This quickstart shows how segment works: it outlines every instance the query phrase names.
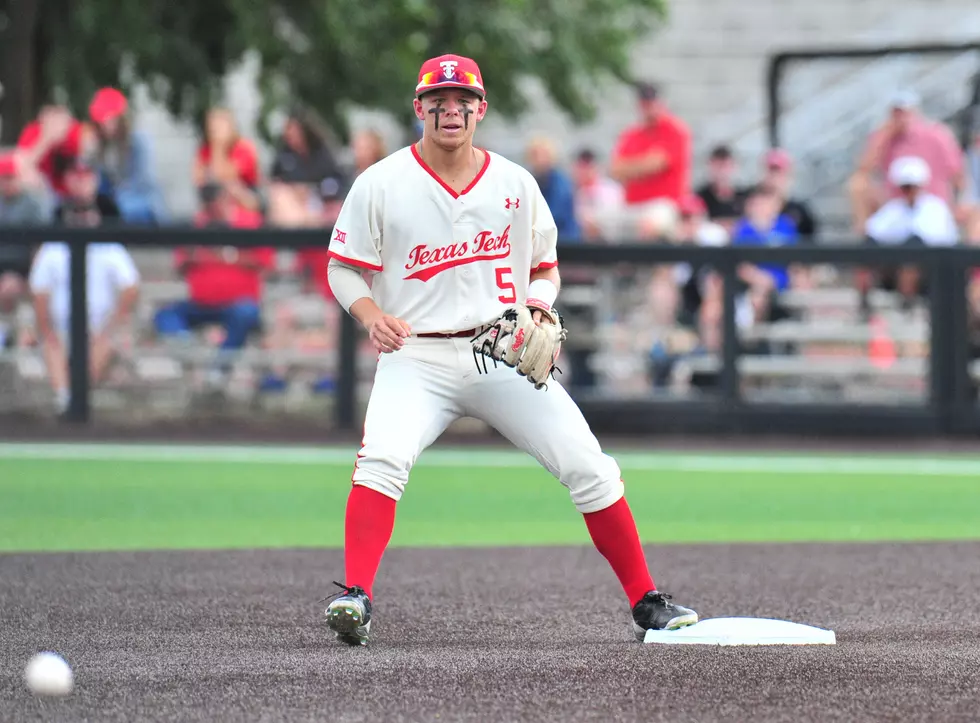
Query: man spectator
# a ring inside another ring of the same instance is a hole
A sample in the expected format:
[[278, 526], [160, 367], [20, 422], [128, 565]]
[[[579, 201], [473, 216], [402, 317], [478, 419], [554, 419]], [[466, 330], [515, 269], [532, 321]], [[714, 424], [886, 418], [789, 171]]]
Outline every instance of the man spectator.
[[531, 140], [527, 148], [527, 158], [529, 169], [534, 176], [551, 211], [557, 227], [559, 243], [577, 242], [581, 240], [581, 234], [575, 214], [575, 197], [573, 183], [566, 173], [557, 167], [557, 155], [554, 145], [549, 139], [539, 137]]
[[[131, 257], [124, 247], [117, 243], [98, 243], [87, 246], [87, 295], [90, 336], [90, 381], [95, 386], [103, 381], [129, 323], [138, 293], [139, 275]], [[69, 402], [69, 385], [68, 354], [70, 350], [71, 294], [70, 271], [70, 252], [67, 244], [56, 242], [42, 244], [34, 261], [30, 276], [30, 287], [34, 296], [36, 328], [59, 415], [66, 410]], [[96, 207], [81, 209], [66, 207], [63, 222], [70, 227], [90, 227], [99, 225], [102, 220]]]
[[708, 179], [696, 192], [704, 202], [709, 219], [723, 226], [730, 232], [742, 214], [745, 198], [750, 190], [738, 187], [735, 182], [737, 167], [733, 152], [728, 145], [717, 145], [710, 153], [708, 161]]
[[[866, 223], [867, 238], [880, 245], [891, 246], [906, 244], [920, 244], [937, 247], [956, 245], [958, 238], [958, 230], [952, 211], [944, 199], [929, 192], [930, 168], [924, 159], [911, 156], [896, 158], [889, 170], [889, 182], [900, 190], [901, 197], [892, 199], [883, 205]], [[884, 288], [897, 290], [902, 297], [904, 307], [911, 308], [920, 291], [921, 275], [919, 267], [905, 266], [892, 273], [886, 273], [882, 284]], [[859, 277], [859, 289], [862, 295], [862, 310], [867, 314], [867, 294], [870, 287], [866, 272]]]
[[793, 160], [789, 153], [783, 149], [775, 148], [766, 153], [764, 160], [764, 173], [762, 184], [774, 190], [781, 200], [780, 216], [784, 216], [793, 221], [801, 241], [810, 242], [815, 239], [818, 229], [817, 220], [807, 202], [792, 196], [791, 191], [793, 183]]
[[661, 238], [672, 236], [677, 218], [677, 204], [690, 188], [691, 162], [691, 142], [690, 131], [682, 121], [669, 113], [656, 87], [647, 83], [640, 83], [637, 87], [640, 116], [640, 123], [624, 131], [617, 142], [611, 166], [611, 176], [624, 185], [632, 237]]
[[68, 223], [67, 218], [73, 214], [76, 219], [83, 212], [97, 211], [99, 224], [104, 225], [116, 222], [120, 217], [120, 210], [113, 197], [100, 191], [101, 183], [98, 170], [77, 159], [64, 172], [62, 181], [64, 190], [60, 203], [55, 212], [55, 220], [59, 223]]
[[953, 213], [944, 199], [928, 191], [931, 172], [926, 160], [918, 157], [910, 156], [897, 158], [889, 168], [889, 182], [898, 188], [901, 196], [888, 201], [867, 221], [866, 232], [869, 238], [880, 245], [896, 245], [908, 243], [920, 243], [930, 246], [947, 246], [956, 244], [958, 232]]
[[951, 130], [943, 124], [924, 117], [919, 110], [919, 97], [914, 93], [906, 91], [896, 94], [892, 99], [889, 116], [883, 125], [871, 134], [856, 171], [848, 183], [852, 206], [855, 232], [863, 233], [868, 218], [887, 200], [901, 197], [901, 192], [888, 178], [888, 171], [896, 158], [916, 156], [924, 160], [930, 171], [929, 185], [925, 190], [947, 202], [952, 208], [964, 187], [964, 169], [963, 154]]
[[625, 201], [624, 191], [621, 185], [604, 174], [597, 161], [595, 153], [589, 149], [583, 149], [578, 155], [572, 172], [575, 184], [575, 215], [581, 230], [582, 239], [591, 242], [601, 241], [618, 243], [621, 239], [611, 237], [611, 233], [615, 233], [616, 225]]
[[[261, 316], [260, 306], [264, 274], [275, 267], [275, 251], [270, 248], [241, 249], [232, 246], [181, 248], [174, 254], [177, 271], [187, 282], [189, 298], [160, 309], [155, 318], [155, 328], [161, 337], [188, 341], [193, 329], [214, 324], [222, 326], [225, 334], [218, 363], [209, 376], [209, 382], [214, 386], [221, 385], [230, 371], [233, 356], [244, 347], [249, 335], [259, 329]], [[202, 209], [194, 220], [198, 227], [247, 229], [260, 227], [262, 220], [261, 215], [242, 206], [235, 197], [220, 185], [207, 182], [200, 190]]]
[[87, 155], [95, 141], [93, 134], [63, 106], [49, 105], [42, 108], [37, 119], [26, 126], [21, 133], [17, 145], [25, 164], [21, 171], [26, 174], [33, 172], [40, 173], [49, 187], [59, 198], [65, 194], [64, 178], [66, 171]]
[[[11, 226], [38, 226], [50, 223], [51, 218], [50, 206], [45, 189], [31, 189], [22, 181], [20, 169], [21, 162], [16, 152], [0, 153], [0, 225]], [[26, 292], [33, 252], [32, 248], [22, 245], [5, 244], [0, 240], [0, 350], [14, 346], [16, 341], [16, 334], [13, 326], [14, 320], [5, 318], [13, 314]]]

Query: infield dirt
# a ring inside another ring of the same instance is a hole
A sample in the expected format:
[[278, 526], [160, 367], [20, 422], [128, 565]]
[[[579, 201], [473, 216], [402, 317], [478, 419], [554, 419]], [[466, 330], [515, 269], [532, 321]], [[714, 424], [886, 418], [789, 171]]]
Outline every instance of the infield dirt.
[[[626, 721], [971, 721], [980, 715], [980, 543], [930, 544], [663, 546], [647, 549], [659, 586], [706, 617], [742, 615], [789, 619], [836, 630], [837, 646], [734, 648], [640, 645], [631, 639], [626, 606], [612, 573], [592, 548], [449, 550], [394, 549], [387, 554], [378, 580], [372, 645], [362, 650], [337, 646], [324, 625], [318, 599], [331, 592], [343, 569], [340, 551], [170, 552], [0, 555], [0, 721]], [[76, 692], [65, 700], [35, 700], [22, 683], [23, 668], [32, 653], [47, 648], [63, 654], [75, 668]]]

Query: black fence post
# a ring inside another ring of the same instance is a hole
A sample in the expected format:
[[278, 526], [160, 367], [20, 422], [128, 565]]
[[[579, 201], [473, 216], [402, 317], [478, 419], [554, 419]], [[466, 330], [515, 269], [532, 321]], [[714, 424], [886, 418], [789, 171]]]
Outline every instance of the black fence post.
[[954, 293], [952, 288], [957, 282], [955, 268], [956, 262], [948, 252], [939, 251], [939, 255], [935, 256], [928, 265], [930, 320], [930, 403], [936, 415], [938, 432], [947, 433], [951, 430], [955, 404], [955, 367], [953, 349], [955, 343], [954, 314], [952, 310]]
[[972, 269], [962, 263], [958, 256], [951, 262], [949, 283], [950, 287], [949, 306], [950, 323], [952, 335], [948, 341], [951, 347], [952, 401], [950, 431], [957, 434], [967, 432], [976, 433], [977, 420], [980, 416], [980, 411], [977, 407], [977, 399], [969, 368], [970, 362], [970, 344], [967, 287]]
[[770, 57], [767, 70], [766, 87], [768, 104], [767, 123], [768, 140], [770, 147], [775, 148], [780, 145], [780, 137], [779, 128], [782, 110], [781, 105], [780, 83], [784, 66], [788, 59], [785, 54], [780, 53]]
[[70, 375], [70, 399], [67, 415], [69, 422], [86, 423], [90, 420], [89, 340], [87, 286], [87, 254], [88, 242], [83, 240], [75, 240], [69, 244], [70, 252], [70, 284], [71, 296], [69, 365]]
[[348, 313], [341, 313], [339, 348], [339, 375], [335, 413], [336, 417], [335, 422], [338, 429], [348, 431], [354, 429], [356, 413], [358, 376], [357, 371], [357, 321]]
[[736, 316], [737, 290], [739, 281], [737, 276], [738, 260], [729, 252], [722, 268], [723, 282], [723, 302], [722, 365], [720, 383], [724, 409], [729, 410], [739, 403], [739, 380], [738, 369], [739, 343]]

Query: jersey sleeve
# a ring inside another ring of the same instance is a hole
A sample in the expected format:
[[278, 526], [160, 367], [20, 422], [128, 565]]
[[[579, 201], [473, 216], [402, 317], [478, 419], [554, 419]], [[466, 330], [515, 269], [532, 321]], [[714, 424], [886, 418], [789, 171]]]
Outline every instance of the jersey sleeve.
[[378, 272], [384, 270], [381, 255], [381, 207], [377, 185], [372, 174], [369, 170], [356, 179], [343, 203], [341, 211], [331, 233], [331, 240], [329, 246], [329, 256], [344, 264], [369, 271]]
[[532, 181], [534, 202], [532, 208], [532, 248], [531, 273], [550, 268], [558, 266], [557, 251], [557, 226], [550, 209], [536, 182]]

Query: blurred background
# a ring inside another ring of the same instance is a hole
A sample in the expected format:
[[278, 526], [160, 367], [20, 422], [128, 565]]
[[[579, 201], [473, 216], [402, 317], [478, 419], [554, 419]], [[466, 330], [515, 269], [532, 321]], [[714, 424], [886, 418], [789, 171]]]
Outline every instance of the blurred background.
[[[980, 373], [980, 255], [952, 256], [950, 249], [980, 245], [980, 4], [966, 0], [684, 0], [604, 0], [576, 3], [417, 0], [247, 3], [205, 0], [186, 7], [158, 0], [135, 5], [93, 0], [75, 8], [63, 0], [0, 1], [0, 237], [0, 435], [54, 434], [69, 407], [70, 266], [59, 228], [101, 228], [106, 242], [88, 247], [91, 427], [121, 432], [173, 430], [195, 422], [194, 435], [253, 431], [265, 437], [323, 439], [359, 430], [375, 360], [364, 337], [342, 335], [342, 315], [326, 283], [326, 243], [347, 189], [362, 170], [418, 137], [410, 100], [421, 61], [447, 51], [472, 56], [481, 64], [491, 110], [478, 135], [480, 145], [526, 166], [536, 177], [558, 222], [563, 282], [561, 301], [570, 329], [560, 380], [569, 387], [598, 431], [756, 431], [831, 434], [862, 418], [866, 430], [938, 433], [980, 431], [975, 385]], [[924, 251], [899, 263], [873, 254], [847, 262], [813, 256], [791, 263], [739, 261], [727, 278], [710, 252], [616, 263], [621, 250], [638, 246], [669, 249], [897, 247]], [[267, 229], [268, 247], [192, 246], [180, 243], [185, 228]], [[130, 242], [140, 228], [173, 228], [169, 249]], [[668, 160], [658, 172], [635, 175], [630, 164], [653, 150]], [[16, 242], [11, 227], [46, 228], [44, 245]], [[355, 417], [336, 415], [339, 389], [354, 384]], [[296, 229], [322, 231], [323, 247], [289, 241]], [[341, 375], [343, 345], [355, 345], [356, 375]], [[488, 429], [464, 419], [452, 433], [488, 437]]]

